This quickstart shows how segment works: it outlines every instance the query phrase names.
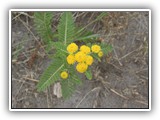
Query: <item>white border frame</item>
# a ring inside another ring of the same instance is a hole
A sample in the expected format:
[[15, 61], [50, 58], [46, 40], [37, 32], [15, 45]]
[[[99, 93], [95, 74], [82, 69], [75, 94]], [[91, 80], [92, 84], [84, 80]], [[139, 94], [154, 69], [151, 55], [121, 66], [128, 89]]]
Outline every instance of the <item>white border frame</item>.
[[[151, 10], [149, 9], [10, 9], [9, 12], [9, 110], [12, 111], [150, 111], [151, 109]], [[129, 109], [131, 108], [125, 109], [122, 108], [118, 109], [103, 108], [101, 109], [75, 109], [77, 108], [69, 109], [70, 108], [66, 109], [59, 109], [55, 108], [54, 110], [54, 108], [48, 109], [50, 108], [46, 109], [38, 109], [40, 108], [34, 109], [30, 109], [26, 108], [22, 109], [12, 109], [11, 100], [11, 78], [12, 80], [11, 71], [11, 31], [12, 33], [11, 28], [11, 12], [13, 11], [131, 11], [129, 12], [136, 11], [148, 11], [149, 13], [149, 108], [147, 109]]]

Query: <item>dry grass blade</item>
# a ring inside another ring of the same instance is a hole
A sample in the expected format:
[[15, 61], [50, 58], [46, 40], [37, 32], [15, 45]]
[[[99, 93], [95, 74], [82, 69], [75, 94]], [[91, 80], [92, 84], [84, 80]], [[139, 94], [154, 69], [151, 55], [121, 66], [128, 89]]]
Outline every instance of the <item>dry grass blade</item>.
[[113, 89], [110, 89], [110, 91], [111, 91], [117, 95], [127, 100], [128, 99], [130, 99], [126, 97], [119, 93]]
[[77, 109], [79, 106], [88, 95], [92, 92], [96, 90], [100, 90], [102, 88], [99, 87], [97, 87], [93, 89], [86, 94], [76, 106]]

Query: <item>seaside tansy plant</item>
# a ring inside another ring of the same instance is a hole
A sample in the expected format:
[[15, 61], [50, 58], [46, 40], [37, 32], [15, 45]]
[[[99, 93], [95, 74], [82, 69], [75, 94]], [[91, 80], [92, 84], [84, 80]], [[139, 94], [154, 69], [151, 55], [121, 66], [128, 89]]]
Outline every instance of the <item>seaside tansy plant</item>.
[[[75, 90], [77, 85], [84, 85], [82, 84], [81, 75], [85, 75], [88, 80], [92, 80], [92, 72], [91, 67], [94, 63], [98, 63], [96, 60], [101, 61], [102, 57], [112, 51], [112, 46], [108, 44], [103, 42], [99, 42], [98, 39], [100, 36], [99, 34], [95, 34], [91, 31], [86, 29], [87, 27], [88, 26], [100, 20], [105, 16], [106, 16], [106, 12], [101, 12], [101, 14], [94, 20], [87, 25], [83, 27], [81, 26], [76, 27], [72, 14], [72, 12], [62, 12], [60, 18], [56, 32], [52, 32], [52, 20], [54, 16], [54, 12], [35, 12], [34, 15], [34, 22], [35, 28], [42, 41], [45, 45], [45, 49], [47, 53], [48, 57], [52, 58], [50, 65], [43, 72], [37, 85], [37, 90], [39, 91], [43, 91], [48, 87], [53, 84], [57, 82], [60, 82], [62, 91], [62, 94], [63, 98], [67, 98], [72, 95]], [[49, 51], [55, 51], [51, 53], [55, 53], [51, 55]]]

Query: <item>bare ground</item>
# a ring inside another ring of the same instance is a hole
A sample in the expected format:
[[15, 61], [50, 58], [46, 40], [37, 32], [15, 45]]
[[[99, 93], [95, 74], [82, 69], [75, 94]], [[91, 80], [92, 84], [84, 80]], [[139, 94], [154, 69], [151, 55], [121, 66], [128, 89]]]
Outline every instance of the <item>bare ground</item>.
[[[88, 28], [92, 30], [96, 33], [101, 34], [102, 40], [113, 45], [113, 50], [111, 54], [103, 58], [102, 62], [95, 62], [92, 71], [94, 75], [93, 79], [91, 81], [87, 80], [83, 75], [82, 77], [83, 85], [78, 87], [74, 94], [68, 99], [64, 100], [61, 98], [57, 98], [53, 93], [53, 85], [44, 92], [37, 92], [36, 87], [35, 87], [38, 82], [40, 76], [43, 72], [45, 68], [49, 65], [50, 61], [43, 49], [38, 47], [37, 45], [40, 41], [40, 39], [37, 35], [34, 29], [33, 22], [32, 13], [27, 13], [24, 12], [20, 13], [13, 13], [12, 16], [12, 87], [12, 108], [148, 108], [149, 87], [148, 69], [149, 65], [148, 52], [149, 30], [148, 24], [149, 24], [149, 12], [108, 12], [108, 15], [99, 22], [96, 23]], [[87, 24], [96, 17], [98, 13], [74, 12], [74, 17], [78, 25], [85, 25]], [[59, 17], [60, 13], [55, 14], [54, 21], [52, 26], [54, 31], [58, 22]]]

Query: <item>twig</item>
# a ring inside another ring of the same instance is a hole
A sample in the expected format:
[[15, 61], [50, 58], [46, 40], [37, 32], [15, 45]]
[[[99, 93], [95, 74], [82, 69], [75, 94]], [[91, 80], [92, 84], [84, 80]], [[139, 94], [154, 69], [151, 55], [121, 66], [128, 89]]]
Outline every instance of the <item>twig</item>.
[[80, 16], [84, 14], [86, 12], [81, 12], [83, 13], [77, 13], [77, 15], [73, 18], [76, 19]]
[[19, 14], [15, 16], [12, 20], [13, 20], [20, 16], [21, 14], [20, 12]]
[[120, 58], [118, 59], [121, 60], [128, 56], [134, 52], [135, 52], [142, 49], [143, 48], [141, 44], [138, 48], [128, 53]]
[[22, 12], [18, 12], [18, 15], [15, 16], [12, 20], [13, 20], [20, 16], [20, 15], [24, 15], [30, 18], [34, 18], [34, 17], [29, 15], [28, 13]]
[[93, 89], [86, 94], [76, 106], [77, 109], [79, 106], [86, 97], [92, 92], [98, 89], [100, 89], [100, 87], [97, 87]]
[[120, 62], [117, 54], [113, 45], [113, 50], [117, 59], [118, 63], [119, 61], [120, 66], [123, 66], [121, 62]]
[[136, 50], [138, 49], [134, 50], [128, 53], [120, 58], [118, 59], [121, 60], [128, 56], [136, 51], [138, 51]]
[[148, 77], [141, 75], [139, 76], [142, 78], [148, 80]]
[[[43, 46], [41, 44], [37, 38], [34, 34], [26, 24], [23, 20], [19, 18], [20, 22], [22, 22], [22, 23], [31, 34], [40, 46]], [[45, 53], [45, 49], [42, 47], [42, 48], [44, 51]], [[47, 53], [46, 53], [47, 55], [49, 54]]]
[[38, 82], [40, 81], [35, 79], [24, 77], [23, 76], [24, 79], [29, 80], [34, 82]]
[[130, 99], [126, 97], [119, 93], [113, 89], [111, 89], [109, 90], [121, 97], [127, 100]]
[[49, 87], [46, 91], [48, 92], [46, 92], [47, 96], [46, 95], [47, 98], [47, 107], [50, 108], [51, 108], [49, 98]]
[[111, 65], [117, 69], [121, 71], [124, 71], [121, 69], [117, 66], [112, 63], [107, 63]]
[[142, 69], [138, 71], [135, 72], [137, 73], [148, 70], [148, 68], [143, 68], [145, 69]]
[[25, 82], [23, 81], [18, 90], [15, 96], [16, 98], [19, 93], [21, 89]]
[[143, 104], [148, 106], [148, 103], [147, 103], [143, 101], [135, 100], [135, 102]]

